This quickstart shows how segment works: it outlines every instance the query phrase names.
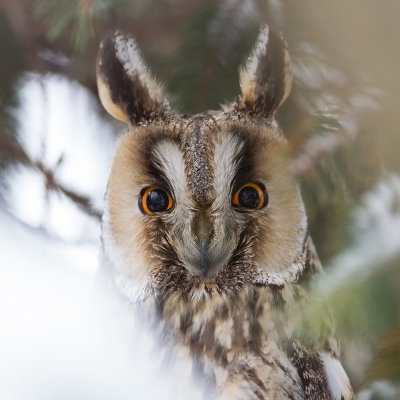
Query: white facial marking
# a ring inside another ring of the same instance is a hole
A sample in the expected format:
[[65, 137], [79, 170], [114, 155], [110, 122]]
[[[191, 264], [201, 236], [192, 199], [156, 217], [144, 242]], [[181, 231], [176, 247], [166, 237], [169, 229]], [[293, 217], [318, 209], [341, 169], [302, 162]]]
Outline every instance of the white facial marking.
[[243, 144], [237, 136], [230, 134], [223, 139], [221, 143], [216, 144], [214, 155], [215, 165], [215, 186], [218, 192], [220, 193], [217, 198], [217, 202], [216, 206], [219, 206], [223, 204], [230, 206], [230, 195], [231, 197], [230, 188], [232, 183], [237, 173], [237, 159], [243, 147]]
[[177, 144], [168, 140], [164, 140], [157, 144], [153, 150], [153, 154], [157, 160], [157, 166], [163, 171], [171, 186], [174, 189], [176, 197], [182, 200], [186, 195], [186, 182], [185, 167], [183, 155]]
[[199, 274], [200, 272], [190, 261], [198, 258], [198, 247], [191, 231], [190, 209], [194, 208], [191, 201], [187, 196], [187, 181], [185, 171], [185, 165], [182, 153], [177, 144], [168, 140], [164, 140], [156, 145], [153, 150], [153, 154], [157, 161], [158, 166], [164, 173], [170, 185], [173, 189], [176, 203], [175, 206], [175, 212], [171, 213], [170, 217], [175, 229], [183, 239], [176, 242], [176, 249], [179, 259], [185, 264], [186, 268], [194, 274]]

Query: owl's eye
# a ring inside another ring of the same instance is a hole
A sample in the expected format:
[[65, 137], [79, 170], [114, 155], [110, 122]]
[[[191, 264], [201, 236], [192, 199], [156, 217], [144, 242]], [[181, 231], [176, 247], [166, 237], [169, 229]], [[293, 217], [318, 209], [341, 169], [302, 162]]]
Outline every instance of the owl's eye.
[[163, 212], [167, 211], [171, 209], [173, 205], [173, 201], [171, 195], [164, 190], [153, 187], [149, 187], [142, 190], [139, 200], [139, 207], [143, 213], [151, 215], [157, 212]]
[[244, 185], [237, 190], [232, 199], [232, 203], [234, 206], [238, 206], [250, 209], [261, 209], [267, 204], [268, 200], [268, 196], [263, 185], [253, 182], [251, 182]]

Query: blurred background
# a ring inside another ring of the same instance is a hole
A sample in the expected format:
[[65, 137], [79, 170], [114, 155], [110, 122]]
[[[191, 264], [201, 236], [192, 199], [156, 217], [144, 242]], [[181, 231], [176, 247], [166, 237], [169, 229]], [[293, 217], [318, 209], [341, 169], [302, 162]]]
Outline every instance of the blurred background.
[[15, 357], [13, 351], [25, 342], [28, 349], [33, 344], [27, 339], [34, 330], [40, 337], [54, 323], [65, 329], [64, 313], [72, 295], [84, 296], [96, 271], [103, 198], [115, 142], [124, 127], [105, 114], [97, 97], [95, 75], [96, 54], [101, 37], [117, 28], [133, 33], [153, 73], [162, 81], [175, 108], [184, 113], [204, 111], [230, 101], [239, 94], [238, 67], [248, 55], [260, 25], [266, 23], [286, 38], [292, 59], [294, 79], [292, 94], [276, 116], [292, 145], [293, 168], [301, 184], [313, 238], [327, 272], [325, 279], [316, 290], [316, 302], [330, 305], [341, 342], [345, 366], [361, 399], [400, 399], [400, 170], [398, 117], [400, 108], [400, 3], [396, 0], [339, 0], [323, 2], [288, 0], [0, 0], [0, 278], [1, 298], [0, 349], [7, 350], [16, 367], [26, 359]]

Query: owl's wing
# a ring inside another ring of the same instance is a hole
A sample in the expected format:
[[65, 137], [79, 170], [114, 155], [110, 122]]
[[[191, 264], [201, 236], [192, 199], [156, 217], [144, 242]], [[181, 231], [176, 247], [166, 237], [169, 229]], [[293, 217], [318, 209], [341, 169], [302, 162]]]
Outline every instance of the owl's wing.
[[294, 364], [303, 383], [305, 397], [309, 400], [351, 400], [355, 398], [347, 375], [338, 359], [332, 354], [325, 352], [312, 351], [308, 349], [297, 340], [291, 344], [289, 352], [291, 362]]
[[319, 353], [319, 356], [322, 361], [326, 378], [331, 395], [333, 400], [349, 400], [354, 398], [354, 396], [350, 383], [349, 379], [340, 362], [336, 357], [327, 353]]
[[226, 371], [227, 377], [223, 383], [221, 393], [218, 397], [219, 400], [248, 400], [253, 399], [284, 400], [301, 400], [305, 398], [302, 384], [295, 368], [280, 350], [271, 345], [261, 351], [238, 356], [227, 365]]

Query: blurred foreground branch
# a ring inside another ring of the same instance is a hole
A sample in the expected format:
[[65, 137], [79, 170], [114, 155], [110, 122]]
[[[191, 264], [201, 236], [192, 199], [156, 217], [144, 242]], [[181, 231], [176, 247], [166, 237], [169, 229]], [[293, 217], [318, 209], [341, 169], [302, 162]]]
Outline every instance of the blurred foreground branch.
[[308, 139], [301, 149], [297, 152], [292, 161], [292, 167], [293, 175], [298, 179], [304, 178], [311, 172], [315, 170], [324, 158], [332, 155], [343, 146], [348, 144], [355, 139], [359, 132], [344, 129], [337, 131], [318, 134]]

